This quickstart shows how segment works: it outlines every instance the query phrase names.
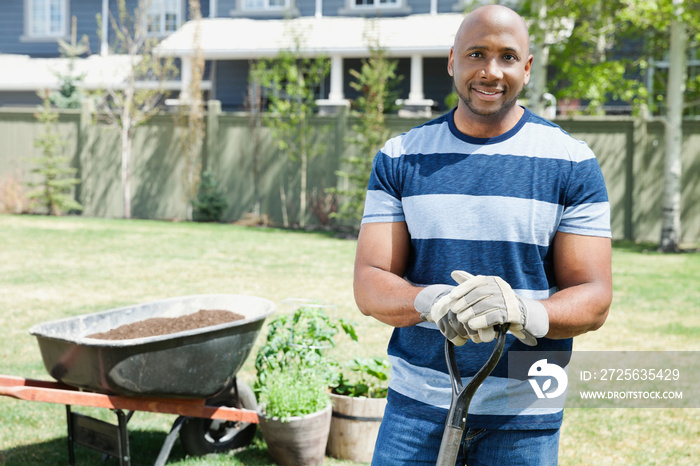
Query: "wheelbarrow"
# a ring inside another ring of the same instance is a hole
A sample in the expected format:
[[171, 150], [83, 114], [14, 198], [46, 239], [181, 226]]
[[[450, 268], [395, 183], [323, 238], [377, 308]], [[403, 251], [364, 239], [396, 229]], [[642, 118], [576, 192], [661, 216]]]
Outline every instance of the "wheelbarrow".
[[[503, 352], [507, 330], [511, 324], [505, 324], [493, 326], [497, 333], [496, 345], [486, 362], [464, 388], [462, 384], [454, 352], [454, 345], [450, 340], [445, 339], [445, 353], [452, 389], [450, 405], [436, 465], [441, 466], [455, 466], [462, 443], [462, 439], [466, 425], [467, 414], [471, 400], [476, 391], [496, 366]], [[464, 451], [464, 460], [466, 465], [466, 451]]]
[[[155, 465], [164, 465], [178, 433], [186, 453], [199, 455], [246, 446], [252, 441], [258, 421], [256, 397], [247, 385], [236, 379], [236, 374], [248, 356], [266, 317], [274, 312], [276, 305], [265, 299], [251, 296], [216, 294], [174, 298], [38, 324], [28, 331], [37, 338], [46, 370], [59, 382], [38, 381], [0, 375], [0, 394], [24, 400], [66, 404], [70, 463], [74, 465], [74, 444], [79, 444], [118, 458], [122, 466], [131, 464], [126, 425], [135, 411], [149, 411], [179, 415], [165, 441]], [[231, 311], [244, 317], [228, 323], [162, 335], [122, 340], [102, 340], [88, 337], [125, 325], [157, 317], [176, 317], [194, 313], [203, 309]], [[118, 419], [118, 426], [72, 412], [71, 405], [112, 408]]]

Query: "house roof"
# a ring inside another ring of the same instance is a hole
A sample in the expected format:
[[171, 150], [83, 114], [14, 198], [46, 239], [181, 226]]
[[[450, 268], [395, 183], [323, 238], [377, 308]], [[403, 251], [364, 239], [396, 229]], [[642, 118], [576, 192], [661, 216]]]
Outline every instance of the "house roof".
[[[7, 91], [33, 91], [39, 89], [53, 89], [57, 87], [59, 82], [58, 74], [68, 74], [70, 60], [66, 58], [32, 58], [26, 55], [2, 54], [0, 58], [0, 67], [3, 71], [0, 75], [0, 89]], [[123, 81], [126, 74], [126, 66], [128, 57], [116, 55], [105, 57], [94, 55], [87, 58], [77, 58], [74, 62], [73, 76], [83, 76], [83, 87], [94, 88], [100, 85], [112, 85]]]
[[[426, 56], [447, 56], [457, 30], [464, 16], [460, 14], [428, 14], [381, 18], [349, 17], [300, 17], [292, 19], [280, 19], [214, 18], [202, 19], [199, 33], [202, 52], [205, 59], [215, 60], [232, 59], [250, 59], [274, 56], [281, 50], [296, 50], [294, 40], [297, 35], [301, 38], [299, 52], [308, 55], [339, 55], [345, 57], [363, 57], [368, 55], [368, 44], [372, 43], [385, 49], [393, 56], [409, 56], [415, 54]], [[194, 38], [196, 31], [196, 22], [190, 21], [161, 42], [156, 50], [163, 55], [185, 57], [194, 55]]]
[[[60, 82], [59, 75], [70, 75], [83, 77], [79, 84], [83, 89], [118, 88], [123, 87], [129, 68], [129, 55], [111, 55], [107, 56], [93, 55], [83, 58], [76, 58], [73, 63], [73, 72], [69, 71], [70, 62], [69, 58], [33, 58], [27, 55], [5, 54], [0, 54], [0, 67], [3, 71], [0, 75], [0, 92], [14, 92], [48, 90], [58, 89]], [[168, 81], [159, 85], [168, 89], [180, 89], [180, 81]], [[140, 87], [148, 87], [150, 83], [136, 83]]]

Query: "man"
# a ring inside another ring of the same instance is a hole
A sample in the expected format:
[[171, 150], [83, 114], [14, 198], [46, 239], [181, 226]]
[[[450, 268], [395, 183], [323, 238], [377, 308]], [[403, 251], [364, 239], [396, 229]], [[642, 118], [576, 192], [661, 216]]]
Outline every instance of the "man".
[[[517, 104], [517, 97], [528, 82], [532, 63], [525, 20], [506, 7], [488, 4], [466, 15], [449, 53], [448, 70], [460, 99], [456, 110], [388, 141], [375, 157], [357, 249], [354, 286], [356, 303], [363, 313], [395, 327], [387, 350], [393, 367], [388, 402], [372, 464], [435, 463], [450, 402], [450, 384], [444, 357], [444, 336], [454, 342], [460, 371], [465, 382], [480, 368], [492, 350], [493, 324], [511, 322], [505, 351], [571, 351], [572, 337], [598, 328], [605, 322], [612, 297], [609, 204], [599, 165], [589, 148], [554, 125]], [[523, 410], [508, 407], [505, 390], [509, 377], [502, 361], [471, 401], [465, 436], [470, 464], [556, 464], [563, 410]]]

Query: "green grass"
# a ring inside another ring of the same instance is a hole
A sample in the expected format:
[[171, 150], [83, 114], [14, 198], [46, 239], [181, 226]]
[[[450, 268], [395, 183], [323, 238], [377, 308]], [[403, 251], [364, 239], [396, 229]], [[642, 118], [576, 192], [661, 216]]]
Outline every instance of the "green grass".
[[[358, 313], [352, 295], [352, 270], [356, 241], [336, 238], [331, 234], [300, 232], [221, 225], [28, 216], [0, 216], [0, 329], [0, 374], [49, 379], [35, 340], [26, 330], [36, 323], [175, 296], [215, 293], [249, 294], [264, 297], [278, 303], [288, 298], [311, 299], [335, 305], [335, 314], [355, 321], [361, 344], [341, 340], [334, 353], [342, 361], [358, 356], [384, 355], [391, 328]], [[613, 258], [615, 296], [609, 319], [600, 330], [575, 339], [576, 350], [700, 350], [700, 253], [661, 255], [648, 248], [623, 243], [615, 248]], [[695, 464], [700, 456], [700, 409], [567, 409], [561, 437], [560, 465], [611, 464]], [[0, 397], [0, 463], [8, 465], [67, 465], [65, 409], [59, 405]], [[129, 424], [133, 465], [153, 464], [175, 416], [137, 412]], [[190, 459], [176, 442], [168, 464], [196, 465], [241, 464], [271, 464], [260, 435], [250, 447], [240, 452]], [[77, 464], [118, 464], [113, 460], [102, 462], [99, 454], [77, 446]], [[115, 417], [110, 411], [84, 408], [80, 411], [113, 422]], [[253, 382], [252, 356], [238, 374], [244, 381]], [[327, 464], [344, 464], [329, 458]]]

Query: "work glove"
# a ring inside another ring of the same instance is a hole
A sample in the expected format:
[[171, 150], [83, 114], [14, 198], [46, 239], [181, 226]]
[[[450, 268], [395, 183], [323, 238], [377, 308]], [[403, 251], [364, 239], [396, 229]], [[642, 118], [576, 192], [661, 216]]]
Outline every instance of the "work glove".
[[456, 314], [449, 309], [454, 302], [450, 295], [451, 291], [455, 289], [455, 286], [438, 284], [425, 287], [416, 297], [414, 301], [414, 307], [421, 314], [421, 318], [425, 321], [435, 323], [446, 338], [452, 342], [455, 346], [462, 346], [468, 341], [469, 337], [467, 332], [466, 325], [462, 324], [457, 318]]
[[[545, 308], [540, 302], [517, 295], [506, 281], [496, 276], [475, 276], [462, 271], [453, 271], [452, 276], [461, 283], [451, 291], [451, 295], [460, 296], [450, 309], [467, 329], [471, 339], [477, 342], [481, 341], [486, 342], [492, 341], [495, 337], [494, 325], [499, 324], [510, 323], [510, 332], [524, 343], [534, 347], [537, 343], [536, 338], [540, 338], [546, 335], [549, 329], [549, 319]], [[473, 332], [478, 334], [477, 338], [473, 337]]]

